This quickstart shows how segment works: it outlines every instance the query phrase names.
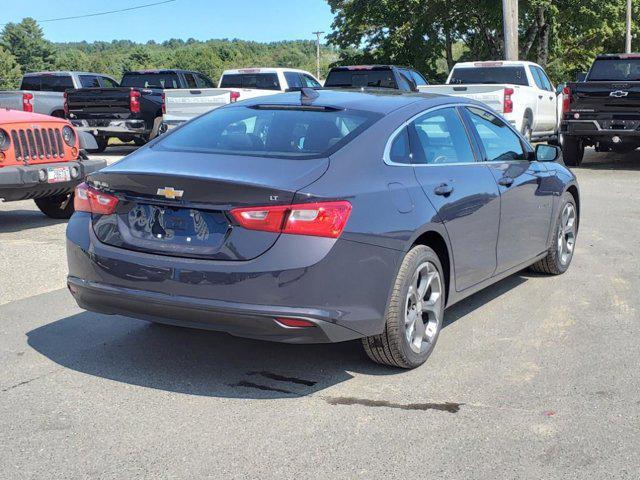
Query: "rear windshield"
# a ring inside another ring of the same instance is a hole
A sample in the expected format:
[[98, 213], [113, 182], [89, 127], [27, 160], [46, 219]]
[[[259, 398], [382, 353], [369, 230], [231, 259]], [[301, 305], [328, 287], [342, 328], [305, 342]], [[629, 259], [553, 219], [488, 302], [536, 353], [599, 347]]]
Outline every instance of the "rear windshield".
[[528, 86], [527, 78], [524, 67], [502, 66], [504, 67], [470, 67], [454, 68], [449, 84], [510, 84]]
[[64, 92], [65, 90], [74, 88], [74, 84], [70, 75], [45, 75], [41, 76], [24, 76], [21, 87], [22, 90], [45, 91], [60, 92]]
[[588, 75], [587, 80], [592, 81], [640, 81], [640, 58], [628, 59], [596, 59], [591, 68]]
[[144, 74], [124, 74], [121, 84], [122, 87], [156, 88], [169, 89], [175, 89], [179, 88], [179, 84], [178, 75], [175, 73], [148, 73]]
[[223, 88], [247, 88], [269, 90], [280, 90], [280, 86], [277, 75], [276, 73], [258, 73], [256, 74], [226, 74], [222, 76], [220, 87]]
[[358, 88], [362, 87], [398, 89], [392, 70], [387, 69], [385, 70], [331, 70], [325, 81], [324, 87], [338, 87], [349, 88], [351, 87]]
[[224, 154], [244, 155], [289, 158], [311, 158], [330, 155], [350, 141], [376, 121], [381, 115], [361, 111], [309, 110], [271, 106], [261, 108], [237, 106], [217, 109], [187, 124], [161, 140], [157, 145], [162, 148]]

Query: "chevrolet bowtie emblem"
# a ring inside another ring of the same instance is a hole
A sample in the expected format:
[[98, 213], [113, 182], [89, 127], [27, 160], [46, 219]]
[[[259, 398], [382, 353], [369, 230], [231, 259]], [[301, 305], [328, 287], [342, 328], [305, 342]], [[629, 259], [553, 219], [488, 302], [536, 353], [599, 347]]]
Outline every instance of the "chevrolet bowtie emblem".
[[163, 196], [168, 199], [177, 199], [182, 197], [184, 192], [183, 190], [177, 190], [172, 187], [166, 187], [162, 188], [158, 188], [157, 193], [158, 196]]
[[610, 94], [611, 97], [622, 98], [620, 97], [625, 97], [627, 96], [629, 92], [625, 91], [618, 90], [616, 91], [612, 91]]

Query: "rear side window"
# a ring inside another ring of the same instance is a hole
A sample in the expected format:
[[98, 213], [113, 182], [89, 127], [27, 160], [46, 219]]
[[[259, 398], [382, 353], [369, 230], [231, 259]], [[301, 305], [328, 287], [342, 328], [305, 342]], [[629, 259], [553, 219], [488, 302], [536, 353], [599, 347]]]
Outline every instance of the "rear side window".
[[25, 76], [22, 81], [20, 89], [23, 90], [28, 90], [39, 91], [40, 89], [40, 81], [39, 77], [29, 76]]
[[527, 76], [524, 67], [520, 66], [504, 66], [502, 67], [464, 67], [454, 68], [449, 84], [510, 84], [528, 86]]
[[276, 73], [257, 73], [255, 74], [227, 74], [223, 75], [220, 86], [222, 88], [244, 88], [270, 90], [280, 90], [280, 86], [277, 75]]
[[65, 90], [74, 88], [73, 82], [70, 75], [44, 75], [40, 76], [33, 76], [25, 77], [20, 88], [26, 90], [43, 91], [64, 92]]
[[377, 88], [387, 88], [398, 89], [393, 72], [389, 69], [384, 70], [332, 70], [327, 77], [325, 83], [325, 87], [340, 87], [347, 88], [351, 87], [358, 88], [364, 87]]
[[197, 88], [197, 85], [196, 80], [193, 74], [189, 73], [184, 73], [183, 75], [188, 89], [189, 88]]
[[507, 124], [496, 116], [482, 109], [468, 108], [472, 124], [473, 124], [486, 153], [487, 161], [504, 161], [525, 160], [526, 156], [520, 139]]
[[311, 110], [296, 108], [285, 108], [274, 106], [266, 106], [259, 108], [241, 107], [221, 108], [194, 120], [160, 141], [157, 146], [161, 148], [225, 154], [261, 156], [287, 158], [311, 158], [330, 155], [350, 141], [367, 128], [381, 116], [368, 112]]
[[466, 130], [459, 115], [454, 108], [444, 108], [427, 113], [414, 121], [409, 126], [409, 131], [412, 138], [412, 151], [415, 164], [446, 164], [475, 162], [475, 157]]
[[175, 73], [146, 73], [144, 74], [125, 74], [122, 79], [121, 86], [124, 87], [152, 88], [173, 89], [179, 88], [179, 84], [178, 75]]

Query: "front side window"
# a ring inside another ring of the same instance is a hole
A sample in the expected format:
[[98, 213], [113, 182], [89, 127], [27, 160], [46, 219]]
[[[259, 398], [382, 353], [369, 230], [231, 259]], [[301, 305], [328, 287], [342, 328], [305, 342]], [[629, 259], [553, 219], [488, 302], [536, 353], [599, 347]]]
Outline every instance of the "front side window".
[[540, 76], [539, 72], [535, 67], [531, 66], [530, 68], [530, 72], [533, 78], [536, 85], [539, 89], [545, 89], [544, 86], [542, 79]]
[[302, 85], [299, 74], [296, 72], [284, 72], [284, 75], [288, 85], [289, 90], [290, 89], [298, 89], [302, 87]]
[[428, 85], [428, 83], [424, 77], [422, 75], [415, 71], [410, 71], [412, 78], [418, 87], [419, 86], [423, 86]]
[[320, 83], [308, 74], [303, 74], [301, 75], [302, 81], [304, 86], [310, 88], [320, 88], [322, 87]]
[[93, 88], [100, 87], [100, 85], [99, 78], [95, 75], [79, 75], [79, 77], [80, 83], [82, 88]]
[[535, 67], [538, 72], [539, 75], [544, 86], [544, 89], [548, 91], [554, 91], [554, 89], [553, 85], [548, 77], [542, 68], [538, 67]]
[[488, 161], [503, 161], [526, 160], [526, 155], [519, 137], [506, 123], [496, 116], [484, 110], [470, 107], [468, 111], [473, 125], [478, 135], [486, 153], [486, 157]]
[[197, 87], [200, 88], [214, 88], [213, 82], [207, 77], [204, 75], [198, 74], [194, 74], [196, 81]]
[[475, 157], [466, 130], [455, 108], [443, 108], [425, 114], [414, 121], [408, 126], [411, 137], [413, 160], [415, 164], [450, 164], [475, 162]]
[[354, 138], [376, 121], [381, 115], [360, 111], [326, 110], [299, 108], [292, 108], [288, 106], [264, 105], [255, 107], [228, 107], [216, 110], [190, 122], [155, 145], [160, 148], [224, 154], [260, 156], [297, 159], [312, 158], [329, 155], [336, 151]]
[[112, 79], [108, 77], [100, 77], [100, 80], [101, 86], [108, 88], [116, 88], [120, 86]]

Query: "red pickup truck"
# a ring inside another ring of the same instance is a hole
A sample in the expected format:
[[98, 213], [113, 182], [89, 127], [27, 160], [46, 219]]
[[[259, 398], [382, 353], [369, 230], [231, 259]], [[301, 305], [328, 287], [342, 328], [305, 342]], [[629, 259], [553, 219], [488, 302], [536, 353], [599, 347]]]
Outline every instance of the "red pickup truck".
[[106, 160], [89, 160], [83, 150], [94, 148], [96, 142], [91, 135], [79, 133], [67, 120], [40, 114], [6, 109], [0, 109], [0, 201], [12, 201], [33, 199], [40, 210], [50, 218], [67, 219], [73, 214], [73, 192], [76, 185], [82, 182], [87, 175], [106, 166]]

